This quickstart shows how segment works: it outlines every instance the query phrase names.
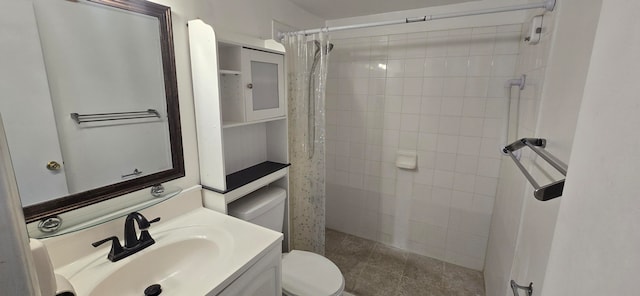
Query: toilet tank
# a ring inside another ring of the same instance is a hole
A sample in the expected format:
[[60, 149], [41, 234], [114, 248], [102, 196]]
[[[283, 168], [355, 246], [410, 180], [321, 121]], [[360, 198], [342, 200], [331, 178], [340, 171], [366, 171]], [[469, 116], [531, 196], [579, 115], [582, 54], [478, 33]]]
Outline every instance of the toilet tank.
[[275, 186], [271, 186], [262, 188], [233, 202], [228, 205], [228, 211], [229, 215], [279, 232], [282, 232], [284, 218], [286, 191], [282, 188]]

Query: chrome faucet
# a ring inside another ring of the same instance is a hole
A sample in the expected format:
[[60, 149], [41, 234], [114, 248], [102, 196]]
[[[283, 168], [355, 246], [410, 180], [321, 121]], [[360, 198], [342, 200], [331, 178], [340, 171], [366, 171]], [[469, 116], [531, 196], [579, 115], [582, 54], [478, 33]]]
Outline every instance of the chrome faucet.
[[[160, 221], [160, 216], [150, 221], [149, 221], [141, 214], [137, 212], [131, 212], [126, 218], [124, 232], [124, 246], [121, 245], [118, 237], [114, 236], [92, 243], [95, 248], [107, 242], [111, 241], [112, 245], [111, 249], [107, 257], [110, 261], [115, 262], [138, 252], [154, 244], [155, 240], [151, 236], [148, 231], [151, 224]], [[135, 224], [138, 224], [138, 228], [140, 231], [140, 236], [138, 237]]]

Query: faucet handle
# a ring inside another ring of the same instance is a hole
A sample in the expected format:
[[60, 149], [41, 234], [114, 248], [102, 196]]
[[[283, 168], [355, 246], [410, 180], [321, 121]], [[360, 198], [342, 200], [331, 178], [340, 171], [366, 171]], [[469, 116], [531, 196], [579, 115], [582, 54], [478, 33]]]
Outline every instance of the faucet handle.
[[115, 244], [120, 245], [120, 243], [118, 237], [114, 236], [113, 236], [106, 238], [96, 242], [92, 243], [93, 248], [94, 247], [98, 247], [103, 244], [107, 242], [112, 241], [114, 245]]
[[147, 243], [148, 242], [152, 244], [155, 242], [151, 236], [148, 231], [148, 229], [152, 223], [155, 223], [160, 221], [162, 219], [159, 217], [156, 218], [148, 222], [149, 227], [142, 229], [144, 228], [140, 228], [141, 232], [140, 235], [139, 242], [143, 243]]
[[146, 227], [139, 226], [140, 228], [138, 229], [143, 230], [147, 230], [151, 225], [153, 223], [159, 222], [161, 219], [161, 217], [156, 217], [156, 218], [149, 221], [147, 221], [146, 226]]
[[92, 244], [93, 247], [98, 247], [103, 244], [107, 242], [111, 241], [112, 243], [111, 249], [108, 255], [108, 259], [114, 262], [125, 257], [120, 257], [124, 252], [124, 250], [117, 236], [112, 236], [93, 243]]

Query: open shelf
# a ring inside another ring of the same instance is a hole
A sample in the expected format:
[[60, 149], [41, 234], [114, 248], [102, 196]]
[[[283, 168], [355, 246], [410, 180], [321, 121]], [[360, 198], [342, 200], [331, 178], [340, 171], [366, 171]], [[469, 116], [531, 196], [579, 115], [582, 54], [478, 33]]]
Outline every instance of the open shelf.
[[271, 118], [260, 120], [248, 122], [227, 121], [223, 121], [223, 128], [229, 128], [243, 126], [254, 124], [267, 122], [281, 120], [286, 119], [286, 117], [273, 117], [275, 118]]
[[231, 174], [226, 176], [227, 186], [227, 192], [232, 191], [243, 186], [261, 178], [275, 172], [290, 166], [290, 164], [286, 164], [268, 161], [259, 164], [237, 172]]
[[220, 74], [225, 75], [241, 75], [241, 73], [240, 71], [230, 70], [226, 70], [220, 69], [219, 72]]
[[237, 189], [262, 178], [276, 172], [286, 168], [290, 166], [290, 164], [286, 164], [268, 161], [266, 161], [261, 163], [239, 171], [228, 175], [226, 177], [227, 190], [223, 191], [212, 188], [206, 188], [206, 189], [214, 191], [218, 193], [225, 194]]

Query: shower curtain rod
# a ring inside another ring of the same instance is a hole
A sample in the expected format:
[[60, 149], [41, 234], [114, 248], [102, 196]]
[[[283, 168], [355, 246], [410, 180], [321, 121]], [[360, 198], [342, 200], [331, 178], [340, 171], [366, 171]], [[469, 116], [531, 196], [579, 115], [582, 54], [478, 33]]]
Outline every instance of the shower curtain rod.
[[404, 24], [430, 21], [435, 20], [468, 16], [480, 15], [496, 13], [514, 11], [534, 9], [543, 8], [547, 11], [553, 11], [556, 4], [556, 0], [545, 0], [544, 2], [509, 6], [496, 8], [486, 9], [471, 11], [450, 13], [429, 15], [419, 17], [407, 18], [399, 20], [376, 22], [360, 24], [330, 27], [296, 31], [292, 32], [279, 32], [278, 36], [280, 40], [289, 35], [307, 35], [322, 32], [330, 32], [382, 26], [400, 24]]

